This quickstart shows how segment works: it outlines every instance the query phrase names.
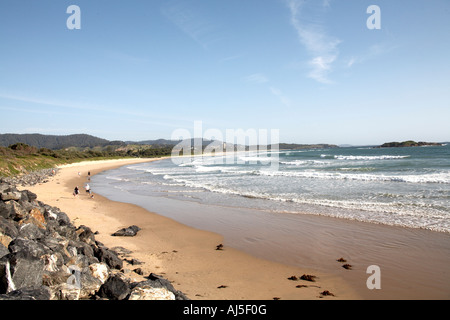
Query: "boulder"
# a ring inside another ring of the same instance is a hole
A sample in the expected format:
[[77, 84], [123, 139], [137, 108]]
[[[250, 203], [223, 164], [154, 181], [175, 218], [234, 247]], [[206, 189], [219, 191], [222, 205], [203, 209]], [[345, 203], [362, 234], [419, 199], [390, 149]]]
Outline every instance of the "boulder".
[[147, 284], [143, 283], [133, 288], [131, 292], [128, 300], [175, 300], [175, 296], [172, 292], [165, 288], [154, 288]]
[[10, 237], [13, 238], [17, 237], [19, 234], [17, 227], [14, 221], [0, 217], [0, 233], [1, 233]]
[[97, 295], [102, 298], [106, 298], [112, 300], [123, 300], [127, 298], [131, 291], [130, 290], [129, 283], [122, 278], [121, 276], [117, 275], [113, 275], [102, 285], [98, 291]]
[[0, 195], [1, 200], [6, 201], [15, 200], [13, 201], [18, 201], [21, 199], [22, 195], [19, 191], [3, 191], [5, 192], [1, 192]]
[[38, 286], [36, 287], [27, 287], [12, 291], [6, 294], [0, 294], [0, 300], [50, 300], [51, 294], [51, 289], [45, 286]]
[[32, 240], [39, 239], [43, 237], [44, 237], [44, 231], [35, 224], [30, 222], [31, 223], [22, 224], [19, 228], [19, 237], [26, 239]]
[[45, 254], [50, 252], [49, 248], [39, 242], [32, 240], [27, 239], [18, 237], [10, 242], [8, 248], [11, 253], [17, 253], [21, 252], [25, 256], [29, 256], [39, 258]]
[[42, 286], [42, 279], [44, 268], [44, 262], [40, 259], [33, 256], [29, 255], [22, 251], [15, 253], [11, 253], [5, 256], [0, 259], [0, 293], [5, 293], [27, 287]]
[[110, 268], [120, 270], [123, 266], [123, 262], [114, 251], [111, 250], [102, 246], [100, 246], [94, 248], [94, 255], [99, 260], [97, 261], [106, 263]]
[[90, 273], [91, 271], [92, 276], [96, 278], [103, 284], [104, 284], [109, 277], [110, 273], [110, 269], [106, 263], [94, 263], [89, 265]]
[[127, 228], [123, 228], [119, 230], [112, 234], [112, 236], [125, 236], [132, 237], [137, 235], [138, 231], [142, 230], [137, 226], [134, 225]]
[[1, 241], [1, 234], [0, 237], [0, 258], [1, 258], [6, 255], [9, 254], [9, 249], [8, 251], [7, 246], [3, 245]]

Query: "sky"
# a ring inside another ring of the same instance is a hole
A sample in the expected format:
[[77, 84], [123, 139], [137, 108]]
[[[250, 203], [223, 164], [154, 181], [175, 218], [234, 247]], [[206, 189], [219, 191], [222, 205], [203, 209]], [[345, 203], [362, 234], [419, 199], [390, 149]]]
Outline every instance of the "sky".
[[[0, 0], [0, 133], [36, 133], [58, 135], [85, 133], [110, 140], [137, 141], [162, 138], [171, 139], [179, 129], [194, 133], [195, 123], [201, 123], [202, 131], [213, 130], [226, 136], [226, 130], [279, 130], [279, 141], [288, 143], [377, 144], [393, 141], [450, 141], [450, 1], [446, 0], [167, 0]], [[67, 9], [72, 5], [78, 6], [79, 12]], [[379, 10], [367, 10], [374, 4]]]

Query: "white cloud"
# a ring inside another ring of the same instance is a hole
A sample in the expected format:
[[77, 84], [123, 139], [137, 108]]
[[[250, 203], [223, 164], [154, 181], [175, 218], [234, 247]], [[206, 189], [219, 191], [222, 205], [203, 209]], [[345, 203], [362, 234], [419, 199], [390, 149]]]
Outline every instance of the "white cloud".
[[[341, 41], [334, 37], [328, 35], [324, 29], [323, 24], [319, 22], [313, 23], [305, 23], [301, 15], [303, 6], [311, 4], [311, 1], [289, 0], [287, 4], [290, 10], [291, 16], [290, 22], [295, 29], [301, 42], [313, 58], [309, 61], [309, 65], [312, 69], [308, 76], [317, 81], [323, 83], [332, 83], [328, 78], [328, 74], [332, 71], [332, 65], [336, 60], [339, 54], [338, 47]], [[324, 9], [329, 7], [329, 1], [324, 1], [320, 9]]]

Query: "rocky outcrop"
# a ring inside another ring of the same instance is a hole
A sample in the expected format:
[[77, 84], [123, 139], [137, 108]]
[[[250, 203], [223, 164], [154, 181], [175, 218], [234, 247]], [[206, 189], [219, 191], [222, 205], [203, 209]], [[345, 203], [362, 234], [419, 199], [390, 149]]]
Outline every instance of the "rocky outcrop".
[[6, 177], [2, 178], [0, 182], [5, 182], [14, 185], [30, 186], [41, 183], [44, 183], [48, 181], [49, 177], [53, 176], [57, 173], [59, 169], [55, 168], [56, 169], [44, 169], [37, 171], [30, 172], [26, 174], [10, 177]]
[[[123, 273], [123, 261], [115, 250], [106, 247], [95, 239], [95, 235], [90, 228], [83, 226], [75, 227], [66, 214], [59, 209], [45, 204], [37, 200], [37, 196], [28, 190], [20, 191], [13, 185], [3, 181], [0, 185], [0, 300], [59, 300], [104, 299], [117, 300], [188, 299], [185, 295], [174, 288], [168, 280], [152, 275], [146, 281], [134, 282]], [[130, 231], [138, 232], [135, 227]]]
[[402, 142], [393, 142], [385, 143], [380, 146], [376, 147], [377, 148], [387, 148], [406, 147], [427, 146], [440, 146], [444, 145], [442, 143], [428, 142], [417, 142], [410, 140]]

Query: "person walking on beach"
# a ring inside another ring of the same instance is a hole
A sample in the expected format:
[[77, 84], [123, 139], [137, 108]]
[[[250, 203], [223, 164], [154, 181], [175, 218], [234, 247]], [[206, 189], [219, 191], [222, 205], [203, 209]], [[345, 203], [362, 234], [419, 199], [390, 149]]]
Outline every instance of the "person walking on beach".
[[79, 195], [79, 190], [77, 185], [74, 189], [74, 194], [73, 192], [74, 197], [77, 197], [78, 193]]
[[89, 193], [91, 193], [89, 184], [86, 184], [85, 188], [87, 193], [91, 194]]

